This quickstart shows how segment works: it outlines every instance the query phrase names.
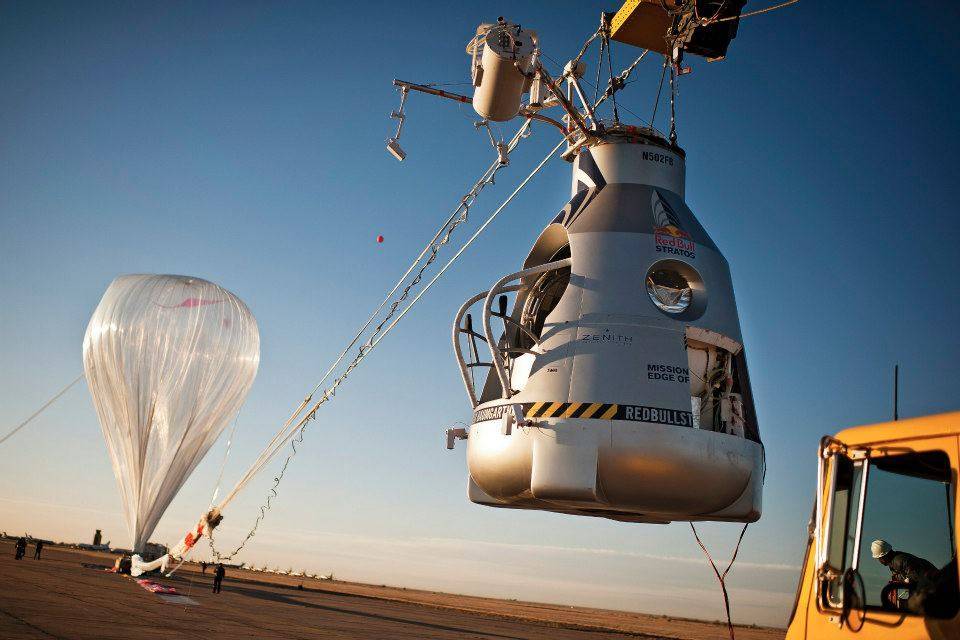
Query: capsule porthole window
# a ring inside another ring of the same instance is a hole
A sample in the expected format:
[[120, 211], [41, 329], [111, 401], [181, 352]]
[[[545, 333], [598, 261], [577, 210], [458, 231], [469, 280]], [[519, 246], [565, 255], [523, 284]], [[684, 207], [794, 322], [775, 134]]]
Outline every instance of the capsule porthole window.
[[699, 273], [689, 264], [676, 260], [662, 260], [651, 265], [646, 274], [644, 284], [649, 299], [660, 312], [679, 320], [691, 320], [701, 317], [706, 307], [706, 291]]

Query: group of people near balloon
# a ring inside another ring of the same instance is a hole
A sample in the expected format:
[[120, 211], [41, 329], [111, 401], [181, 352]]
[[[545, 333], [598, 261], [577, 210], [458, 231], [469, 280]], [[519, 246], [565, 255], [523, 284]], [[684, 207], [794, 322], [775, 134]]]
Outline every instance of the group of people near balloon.
[[[18, 560], [22, 559], [26, 554], [28, 543], [27, 537], [21, 536], [15, 541], [15, 559]], [[33, 559], [40, 560], [44, 543], [43, 540], [34, 540], [35, 548]]]

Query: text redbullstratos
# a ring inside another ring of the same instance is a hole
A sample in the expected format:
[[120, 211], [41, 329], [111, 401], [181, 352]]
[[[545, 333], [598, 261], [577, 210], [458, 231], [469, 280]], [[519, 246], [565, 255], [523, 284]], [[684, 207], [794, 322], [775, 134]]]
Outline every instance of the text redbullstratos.
[[674, 236], [669, 234], [657, 232], [655, 235], [656, 251], [660, 253], [664, 253], [683, 256], [691, 259], [695, 258], [695, 250], [696, 246], [694, 240]]

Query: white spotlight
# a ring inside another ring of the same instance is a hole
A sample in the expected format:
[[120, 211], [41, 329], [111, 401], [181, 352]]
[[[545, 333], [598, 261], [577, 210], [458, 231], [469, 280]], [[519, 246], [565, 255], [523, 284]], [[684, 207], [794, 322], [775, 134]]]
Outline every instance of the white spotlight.
[[390, 138], [386, 146], [387, 151], [392, 155], [399, 161], [404, 161], [406, 154], [400, 146], [398, 142], [395, 138]]

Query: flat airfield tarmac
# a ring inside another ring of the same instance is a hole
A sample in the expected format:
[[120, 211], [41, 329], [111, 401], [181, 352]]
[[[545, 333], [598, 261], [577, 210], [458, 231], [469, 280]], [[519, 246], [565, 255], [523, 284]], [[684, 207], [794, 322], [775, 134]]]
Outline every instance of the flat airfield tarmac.
[[[178, 591], [196, 604], [174, 603], [144, 589], [132, 579], [96, 567], [112, 566], [115, 555], [47, 545], [40, 561], [32, 560], [34, 548], [30, 543], [24, 560], [14, 560], [13, 540], [0, 540], [0, 639], [161, 639], [176, 638], [285, 639], [341, 638], [360, 639], [469, 638], [527, 640], [596, 640], [620, 638], [663, 638], [693, 640], [725, 640], [728, 636], [725, 626], [713, 623], [633, 613], [503, 600], [331, 581], [324, 581], [229, 569], [220, 594], [211, 593], [212, 570], [201, 576], [198, 566], [186, 564], [172, 578], [151, 578]], [[782, 629], [737, 627], [738, 640], [780, 640], [785, 636]]]

